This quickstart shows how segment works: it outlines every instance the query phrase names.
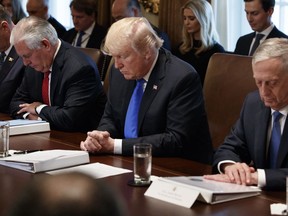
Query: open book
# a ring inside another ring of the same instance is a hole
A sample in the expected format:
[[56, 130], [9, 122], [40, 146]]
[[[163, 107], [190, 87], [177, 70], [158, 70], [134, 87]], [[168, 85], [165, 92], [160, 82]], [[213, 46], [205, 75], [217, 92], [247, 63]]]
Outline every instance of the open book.
[[35, 173], [58, 169], [88, 163], [90, 162], [88, 152], [83, 151], [79, 150], [45, 150], [43, 151], [38, 151], [31, 153], [24, 154], [18, 155], [14, 154], [5, 158], [0, 158], [0, 165], [2, 165], [22, 170], [29, 172]]
[[16, 135], [33, 133], [50, 131], [50, 126], [49, 122], [44, 121], [32, 120], [19, 119], [15, 120], [10, 120], [8, 121], [10, 125], [10, 136]]
[[163, 177], [158, 178], [154, 181], [146, 192], [145, 195], [163, 200], [169, 202], [180, 205], [190, 208], [196, 200], [211, 204], [214, 204], [234, 200], [253, 196], [260, 195], [261, 189], [257, 187], [253, 186], [247, 186], [221, 182], [203, 179], [203, 176], [180, 176], [178, 177]]

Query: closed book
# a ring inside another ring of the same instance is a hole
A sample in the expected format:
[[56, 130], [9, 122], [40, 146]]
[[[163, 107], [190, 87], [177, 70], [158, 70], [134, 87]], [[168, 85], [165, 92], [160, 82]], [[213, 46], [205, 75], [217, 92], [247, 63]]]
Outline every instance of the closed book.
[[49, 122], [44, 121], [32, 120], [18, 119], [16, 120], [9, 120], [10, 128], [10, 136], [24, 134], [37, 133], [41, 132], [45, 132], [50, 131], [50, 126]]
[[197, 200], [199, 201], [211, 204], [214, 204], [234, 200], [253, 196], [260, 195], [261, 189], [255, 186], [248, 186], [222, 182], [210, 180], [203, 179], [203, 176], [181, 176], [177, 177], [170, 177], [164, 178], [172, 182], [179, 183], [200, 192]]
[[30, 153], [24, 154], [14, 154], [5, 158], [0, 158], [0, 165], [14, 168], [33, 173], [43, 172], [53, 170], [74, 166], [82, 164], [89, 163], [90, 161], [88, 152], [83, 151], [79, 150], [45, 150], [43, 151], [38, 151]]
[[146, 191], [144, 195], [150, 197], [181, 206], [188, 208], [192, 207], [196, 200], [210, 204], [214, 204], [238, 199], [259, 195], [261, 191], [261, 189], [257, 187], [248, 186], [240, 185], [229, 183], [218, 182], [210, 180], [207, 180], [200, 176], [181, 176], [177, 177], [151, 177], [153, 182]]

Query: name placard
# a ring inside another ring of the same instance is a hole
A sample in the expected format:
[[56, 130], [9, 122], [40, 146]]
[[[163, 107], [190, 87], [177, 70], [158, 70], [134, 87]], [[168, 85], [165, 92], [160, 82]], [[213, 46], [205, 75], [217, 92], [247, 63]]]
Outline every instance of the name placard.
[[144, 195], [150, 197], [158, 199], [167, 202], [184, 207], [189, 208], [193, 205], [199, 195], [199, 191], [196, 191], [184, 185], [182, 185], [172, 182], [168, 181], [164, 181], [160, 178], [155, 178], [150, 186], [147, 190]]

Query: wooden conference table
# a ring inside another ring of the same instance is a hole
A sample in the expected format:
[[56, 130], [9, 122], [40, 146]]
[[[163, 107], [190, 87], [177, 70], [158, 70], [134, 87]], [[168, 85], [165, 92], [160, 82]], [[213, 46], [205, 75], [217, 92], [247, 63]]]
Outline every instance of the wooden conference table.
[[[189, 209], [144, 196], [147, 187], [132, 187], [127, 185], [128, 181], [133, 178], [133, 173], [119, 175], [106, 178], [106, 182], [115, 188], [123, 197], [128, 212], [131, 216], [135, 215], [140, 216], [155, 216], [162, 215], [169, 216], [217, 215], [231, 215], [235, 216], [252, 215], [270, 215], [270, 204], [275, 203], [285, 203], [285, 192], [263, 192], [259, 196], [213, 205], [206, 204], [196, 201], [193, 206]], [[80, 141], [85, 139], [86, 135], [81, 133], [71, 133], [56, 131], [42, 133], [14, 136], [10, 137], [10, 149], [24, 150], [41, 149], [79, 149], [79, 145]], [[40, 175], [48, 175], [44, 173], [34, 174], [2, 166], [0, 166], [0, 216], [5, 215], [8, 209], [13, 208], [13, 204], [21, 191], [30, 180]], [[202, 164], [188, 160], [179, 158], [159, 158], [153, 157], [152, 162], [152, 174], [159, 176], [196, 175], [201, 175], [210, 173], [211, 167], [207, 165]], [[98, 162], [114, 166], [133, 170], [133, 158], [129, 157], [109, 155], [93, 155], [89, 157], [91, 162]], [[3, 116], [0, 113], [0, 120], [3, 120]]]

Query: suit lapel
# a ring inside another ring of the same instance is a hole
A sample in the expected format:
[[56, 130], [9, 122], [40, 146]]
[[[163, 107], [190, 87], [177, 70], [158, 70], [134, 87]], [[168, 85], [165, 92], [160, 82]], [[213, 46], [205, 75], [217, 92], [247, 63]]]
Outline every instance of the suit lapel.
[[266, 164], [266, 160], [267, 134], [269, 124], [270, 116], [270, 109], [266, 107], [265, 108], [263, 104], [263, 107], [260, 112], [257, 113], [256, 116], [255, 122], [257, 122], [257, 126], [255, 129], [255, 150], [254, 148], [255, 155], [253, 156], [251, 156], [255, 158], [255, 163], [258, 168], [265, 168]]
[[2, 69], [0, 75], [0, 82], [2, 82], [11, 70], [11, 69], [13, 66], [17, 61], [19, 57], [16, 52], [14, 46], [13, 46], [10, 51], [8, 55], [5, 60], [4, 65], [3, 63]]
[[288, 150], [288, 123], [287, 119], [286, 119], [283, 131], [281, 138], [280, 147], [279, 146], [278, 157], [276, 163], [276, 167], [281, 167], [281, 165], [284, 161], [287, 156]]
[[164, 70], [166, 58], [166, 55], [161, 52], [160, 50], [159, 54], [158, 59], [152, 71], [147, 84], [141, 103], [139, 114], [138, 129], [138, 135], [144, 118], [146, 113], [150, 106], [153, 100], [162, 86], [162, 82], [161, 82], [164, 77]]
[[61, 69], [63, 67], [64, 59], [64, 53], [66, 52], [66, 48], [64, 44], [66, 42], [61, 41], [61, 45], [59, 50], [53, 62], [53, 65], [50, 80], [51, 78], [50, 85], [50, 104], [53, 105], [54, 97], [54, 96], [56, 92], [58, 93], [59, 92], [55, 90], [59, 82], [61, 82], [61, 76], [62, 78]]

